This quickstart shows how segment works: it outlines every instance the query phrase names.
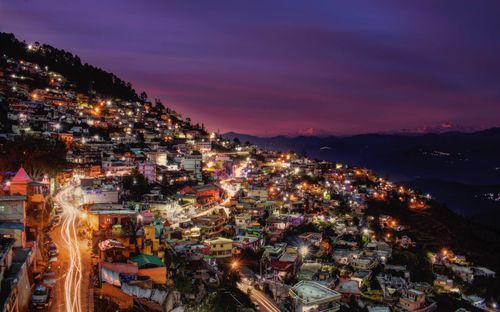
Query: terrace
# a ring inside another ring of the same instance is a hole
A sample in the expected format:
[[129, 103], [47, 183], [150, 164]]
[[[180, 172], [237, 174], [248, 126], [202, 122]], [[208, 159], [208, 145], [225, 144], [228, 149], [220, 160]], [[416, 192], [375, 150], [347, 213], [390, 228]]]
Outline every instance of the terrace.
[[297, 311], [319, 312], [328, 311], [337, 311], [340, 309], [340, 305], [335, 302], [340, 300], [341, 294], [333, 290], [318, 283], [310, 281], [301, 281], [292, 288], [291, 288], [289, 293], [293, 300]]

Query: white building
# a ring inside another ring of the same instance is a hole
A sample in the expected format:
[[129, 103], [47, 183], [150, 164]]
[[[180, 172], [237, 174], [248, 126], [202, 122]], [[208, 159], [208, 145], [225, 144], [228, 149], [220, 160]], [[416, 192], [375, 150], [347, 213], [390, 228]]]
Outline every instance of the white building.
[[81, 188], [82, 194], [82, 204], [90, 204], [111, 203], [118, 203], [119, 198], [119, 194], [118, 190], [111, 187], [105, 186], [101, 188]]
[[293, 301], [294, 311], [299, 312], [328, 311], [338, 311], [341, 306], [337, 303], [341, 298], [341, 294], [327, 287], [312, 281], [301, 281], [290, 289], [289, 294]]
[[198, 180], [201, 180], [202, 176], [201, 177], [202, 163], [202, 155], [186, 155], [181, 161], [181, 168], [185, 170], [193, 173]]
[[166, 151], [154, 151], [152, 152], [148, 152], [147, 155], [148, 160], [155, 163], [156, 165], [161, 166], [167, 166], [167, 156], [168, 156]]
[[156, 167], [155, 163], [149, 162], [140, 162], [142, 163], [138, 163], [137, 168], [139, 173], [143, 175], [147, 180], [150, 184], [156, 182]]

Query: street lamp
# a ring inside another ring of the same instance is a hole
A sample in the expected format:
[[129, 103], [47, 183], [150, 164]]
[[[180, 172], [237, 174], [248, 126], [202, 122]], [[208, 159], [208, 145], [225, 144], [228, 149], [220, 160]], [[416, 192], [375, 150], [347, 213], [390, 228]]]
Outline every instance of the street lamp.
[[299, 252], [302, 257], [304, 257], [308, 255], [309, 254], [309, 250], [308, 246], [302, 246], [299, 248]]
[[232, 270], [237, 270], [239, 268], [239, 264], [238, 260], [233, 260], [235, 261], [232, 261], [230, 265]]

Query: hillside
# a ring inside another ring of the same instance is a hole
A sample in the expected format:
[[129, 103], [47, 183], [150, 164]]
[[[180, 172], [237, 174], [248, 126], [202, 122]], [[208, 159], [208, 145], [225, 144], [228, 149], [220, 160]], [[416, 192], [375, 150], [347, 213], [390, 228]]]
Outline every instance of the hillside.
[[124, 81], [115, 75], [97, 67], [82, 62], [78, 56], [64, 50], [55, 48], [49, 45], [36, 43], [30, 45], [30, 49], [26, 49], [26, 43], [18, 40], [13, 34], [0, 32], [0, 42], [1, 52], [8, 57], [38, 64], [42, 67], [46, 66], [51, 70], [59, 73], [66, 77], [79, 92], [95, 92], [103, 95], [131, 101], [138, 101], [140, 97], [133, 88], [131, 84]]

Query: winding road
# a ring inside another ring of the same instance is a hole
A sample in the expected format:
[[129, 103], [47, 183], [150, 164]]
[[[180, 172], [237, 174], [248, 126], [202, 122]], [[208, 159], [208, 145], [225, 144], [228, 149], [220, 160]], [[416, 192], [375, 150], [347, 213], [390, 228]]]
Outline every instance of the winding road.
[[52, 311], [82, 312], [91, 310], [89, 303], [89, 273], [91, 265], [90, 262], [90, 252], [85, 240], [80, 240], [77, 235], [77, 230], [79, 218], [81, 213], [76, 204], [74, 204], [73, 195], [75, 192], [75, 186], [69, 184], [60, 190], [60, 191], [54, 198], [55, 202], [59, 204], [63, 210], [60, 229], [54, 238], [59, 248], [60, 254], [59, 258], [62, 268], [61, 273], [64, 273], [64, 283], [59, 282], [55, 289], [56, 303], [52, 306]]

